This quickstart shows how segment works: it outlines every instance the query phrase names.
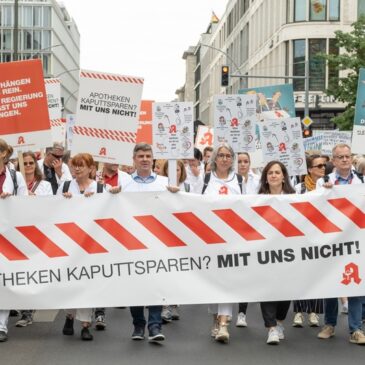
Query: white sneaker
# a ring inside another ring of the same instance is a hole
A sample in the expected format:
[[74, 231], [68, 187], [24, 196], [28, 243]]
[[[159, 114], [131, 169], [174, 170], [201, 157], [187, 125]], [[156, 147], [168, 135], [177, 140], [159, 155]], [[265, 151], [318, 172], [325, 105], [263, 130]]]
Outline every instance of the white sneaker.
[[299, 312], [295, 314], [293, 321], [293, 327], [303, 327], [304, 321], [304, 317], [302, 313], [300, 312]]
[[276, 327], [272, 328], [271, 328], [268, 333], [267, 344], [275, 345], [280, 343], [279, 335]]
[[247, 327], [246, 315], [242, 312], [241, 311], [238, 315], [236, 325], [238, 327]]
[[277, 323], [276, 329], [278, 333], [279, 338], [280, 340], [284, 340], [285, 338], [284, 331], [284, 327], [281, 323]]
[[308, 318], [308, 322], [310, 327], [319, 327], [319, 316], [315, 313], [313, 312], [309, 314]]

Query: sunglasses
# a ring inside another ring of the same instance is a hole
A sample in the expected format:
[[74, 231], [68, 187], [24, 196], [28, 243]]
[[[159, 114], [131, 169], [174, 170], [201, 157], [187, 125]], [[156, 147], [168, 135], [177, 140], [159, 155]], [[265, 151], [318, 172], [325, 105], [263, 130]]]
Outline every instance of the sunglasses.
[[34, 162], [32, 161], [28, 162], [24, 162], [24, 166], [30, 166], [34, 165]]
[[311, 167], [313, 168], [317, 168], [321, 169], [326, 167], [326, 164], [319, 164]]
[[62, 159], [63, 157], [63, 155], [58, 155], [51, 153], [52, 156], [57, 159]]

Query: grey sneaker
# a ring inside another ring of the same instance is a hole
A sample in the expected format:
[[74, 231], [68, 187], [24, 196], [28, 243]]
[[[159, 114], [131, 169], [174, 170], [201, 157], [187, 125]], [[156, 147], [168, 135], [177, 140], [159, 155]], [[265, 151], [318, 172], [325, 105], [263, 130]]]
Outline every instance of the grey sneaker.
[[178, 320], [180, 319], [180, 315], [179, 310], [177, 305], [173, 305], [175, 306], [171, 306], [171, 314], [172, 320]]
[[99, 331], [105, 330], [106, 326], [105, 317], [104, 315], [100, 315], [96, 317], [95, 329]]
[[21, 319], [16, 322], [16, 327], [25, 327], [32, 324], [33, 323], [32, 318], [31, 316], [26, 315], [22, 315]]
[[171, 306], [164, 306], [162, 310], [161, 316], [163, 323], [170, 323], [172, 321], [172, 317]]

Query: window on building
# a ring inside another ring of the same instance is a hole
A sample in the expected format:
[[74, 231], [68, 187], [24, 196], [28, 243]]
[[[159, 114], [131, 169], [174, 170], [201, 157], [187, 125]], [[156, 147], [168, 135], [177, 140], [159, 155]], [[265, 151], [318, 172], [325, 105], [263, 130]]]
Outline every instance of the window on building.
[[43, 9], [43, 26], [46, 27], [50, 27], [51, 25], [51, 7], [47, 6], [44, 6]]
[[45, 75], [49, 75], [51, 72], [51, 55], [49, 54], [44, 54], [42, 55], [43, 65], [43, 71]]
[[12, 55], [9, 53], [4, 53], [3, 56], [3, 62], [11, 62], [12, 60]]
[[23, 21], [22, 23], [23, 27], [32, 27], [33, 25], [33, 10], [32, 6], [24, 6], [23, 9]]
[[240, 17], [242, 17], [247, 11], [249, 7], [249, 0], [240, 0]]
[[2, 39], [2, 49], [7, 50], [12, 50], [12, 31], [10, 30], [3, 30]]
[[361, 15], [365, 15], [365, 0], [358, 0], [358, 19]]
[[40, 50], [41, 48], [41, 36], [42, 32], [40, 30], [37, 30], [33, 31], [33, 50]]
[[329, 6], [329, 20], [332, 21], [336, 21], [340, 20], [340, 0], [331, 0]]
[[13, 26], [13, 7], [11, 6], [3, 6], [3, 26]]
[[24, 30], [23, 33], [23, 49], [26, 50], [31, 50], [32, 48], [32, 31], [30, 30]]
[[42, 45], [41, 49], [46, 49], [51, 47], [51, 35], [50, 31], [43, 31], [42, 34]]
[[[337, 69], [336, 68], [334, 64], [330, 62], [328, 62], [328, 87], [330, 88], [334, 88], [338, 86], [339, 70]], [[336, 55], [340, 54], [339, 53], [339, 46], [338, 48], [336, 39], [329, 39], [329, 54]]]
[[294, 21], [297, 22], [301, 21], [305, 21], [307, 17], [307, 2], [304, 0], [294, 0]]
[[308, 18], [312, 21], [322, 21], [326, 20], [327, 0], [310, 0], [310, 18]]
[[324, 59], [317, 56], [320, 53], [326, 53], [326, 39], [309, 39], [308, 49], [309, 65], [309, 77], [310, 75], [309, 84], [309, 89], [313, 91], [324, 91], [326, 87], [325, 85], [326, 75], [326, 63]]
[[42, 7], [40, 6], [34, 6], [33, 9], [33, 26], [37, 27], [41, 27], [42, 25]]
[[[303, 39], [299, 40], [294, 40], [293, 43], [293, 55], [294, 53], [293, 62], [293, 76], [305, 76], [305, 60], [306, 54], [305, 49], [306, 51], [305, 42], [307, 42]], [[303, 91], [304, 89], [304, 83], [305, 85], [304, 79], [293, 79], [293, 84], [295, 92], [296, 91]]]
[[240, 33], [240, 57], [241, 65], [246, 62], [249, 56], [249, 23], [247, 23]]

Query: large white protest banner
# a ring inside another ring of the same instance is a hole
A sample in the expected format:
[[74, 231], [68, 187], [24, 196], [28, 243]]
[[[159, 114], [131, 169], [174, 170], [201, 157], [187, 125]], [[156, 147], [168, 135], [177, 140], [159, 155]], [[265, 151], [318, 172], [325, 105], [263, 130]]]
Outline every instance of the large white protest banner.
[[44, 79], [47, 97], [48, 109], [51, 128], [52, 137], [52, 141], [55, 142], [65, 143], [66, 127], [65, 120], [62, 119], [61, 91], [61, 80], [57, 78]]
[[365, 250], [362, 244], [365, 238], [365, 185], [349, 186], [337, 186], [331, 189], [300, 195], [210, 196], [182, 193], [146, 193], [96, 194], [89, 198], [78, 196], [68, 199], [61, 197], [13, 197], [0, 201], [0, 309], [28, 308], [45, 309], [132, 305], [251, 302], [365, 295]]
[[305, 175], [307, 172], [305, 154], [303, 143], [302, 132], [300, 118], [288, 118], [284, 119], [280, 119], [266, 120], [258, 124], [260, 129], [260, 139], [265, 163], [276, 159], [277, 160], [283, 163], [291, 176], [300, 175]]
[[256, 96], [239, 94], [240, 95], [214, 95], [214, 130], [215, 132], [214, 145], [217, 146], [223, 143], [228, 143], [236, 153], [243, 152], [255, 152], [255, 131], [257, 118], [256, 113]]
[[171, 103], [153, 103], [153, 125], [152, 123], [153, 145], [154, 157], [162, 159], [190, 159], [194, 157], [194, 135], [193, 112], [193, 103], [189, 102], [173, 102]]
[[89, 152], [96, 161], [132, 165], [132, 154], [136, 139], [142, 91], [144, 80], [138, 77], [126, 76], [91, 71], [81, 70], [79, 92], [76, 115], [76, 122], [73, 132], [72, 155], [82, 152]]

